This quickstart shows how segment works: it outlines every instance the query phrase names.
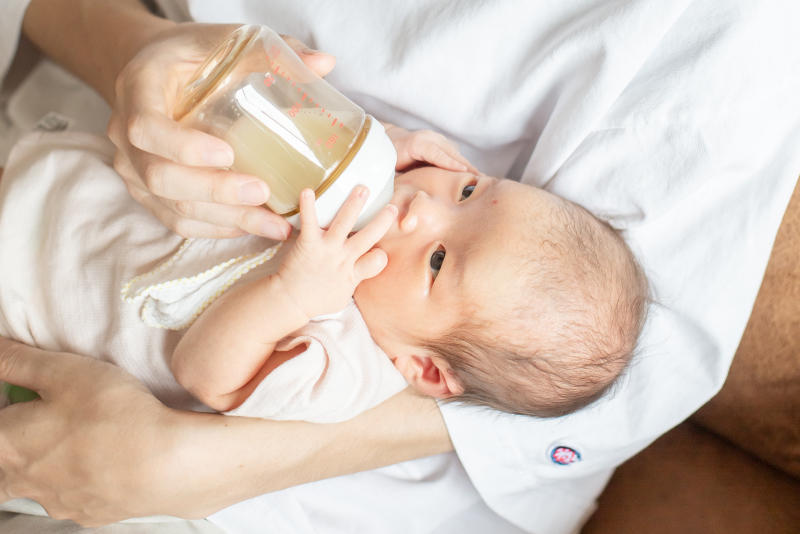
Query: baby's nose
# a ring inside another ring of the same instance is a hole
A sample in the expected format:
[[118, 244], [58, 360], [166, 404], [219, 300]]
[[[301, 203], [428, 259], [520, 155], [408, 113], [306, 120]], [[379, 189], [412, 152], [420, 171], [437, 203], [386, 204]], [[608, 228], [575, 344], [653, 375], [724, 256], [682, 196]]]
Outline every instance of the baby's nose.
[[431, 215], [431, 198], [426, 192], [419, 190], [410, 199], [406, 212], [399, 224], [400, 229], [405, 232], [411, 232], [416, 229], [421, 218], [429, 219]]

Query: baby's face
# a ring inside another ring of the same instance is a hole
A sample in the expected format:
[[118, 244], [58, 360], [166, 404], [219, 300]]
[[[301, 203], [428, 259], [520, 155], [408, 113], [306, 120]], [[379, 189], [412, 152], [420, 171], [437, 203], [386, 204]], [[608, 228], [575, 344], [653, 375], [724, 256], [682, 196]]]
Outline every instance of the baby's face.
[[513, 181], [465, 172], [455, 172], [432, 167], [422, 167], [398, 176], [392, 201], [399, 209], [397, 220], [377, 245], [388, 254], [388, 265], [377, 277], [363, 281], [356, 289], [354, 297], [376, 343], [394, 359], [414, 348], [418, 341], [437, 338], [459, 323], [464, 310], [474, 305], [480, 306], [482, 316], [494, 317], [492, 306], [500, 306], [513, 297], [508, 289], [516, 269], [515, 236], [530, 230], [531, 213], [551, 213], [548, 209], [536, 210], [553, 199], [549, 193]]

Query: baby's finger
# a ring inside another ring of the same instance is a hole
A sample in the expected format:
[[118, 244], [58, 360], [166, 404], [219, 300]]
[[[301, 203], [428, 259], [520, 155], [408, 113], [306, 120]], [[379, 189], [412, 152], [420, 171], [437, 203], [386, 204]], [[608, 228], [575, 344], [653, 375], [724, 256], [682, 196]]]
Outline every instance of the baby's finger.
[[332, 221], [327, 232], [332, 238], [344, 240], [352, 230], [366, 202], [369, 192], [368, 188], [362, 185], [358, 185], [352, 190]]
[[354, 265], [354, 275], [358, 283], [364, 280], [376, 276], [385, 268], [388, 263], [388, 257], [385, 251], [378, 248], [374, 248], [359, 258]]
[[396, 206], [392, 204], [388, 204], [363, 228], [348, 239], [347, 244], [348, 248], [352, 249], [353, 253], [359, 256], [365, 253], [373, 247], [386, 233], [390, 228], [397, 216], [398, 210]]
[[301, 191], [299, 200], [300, 218], [301, 227], [300, 228], [301, 235], [306, 237], [318, 234], [320, 230], [315, 205], [315, 197], [314, 192], [310, 189], [306, 188]]

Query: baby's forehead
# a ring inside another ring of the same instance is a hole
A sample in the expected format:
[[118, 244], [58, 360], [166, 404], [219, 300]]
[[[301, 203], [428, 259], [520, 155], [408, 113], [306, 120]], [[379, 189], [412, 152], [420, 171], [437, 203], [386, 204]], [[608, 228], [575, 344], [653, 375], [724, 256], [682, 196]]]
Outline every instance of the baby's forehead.
[[483, 201], [478, 214], [472, 214], [469, 224], [472, 234], [462, 242], [463, 273], [461, 277], [461, 291], [464, 302], [475, 301], [474, 295], [480, 296], [487, 302], [504, 299], [511, 299], [518, 290], [521, 270], [530, 269], [531, 261], [547, 261], [542, 257], [550, 253], [546, 250], [548, 243], [553, 243], [552, 229], [561, 224], [558, 211], [570, 207], [554, 195], [543, 190], [507, 179], [499, 179]]
[[481, 199], [478, 222], [485, 227], [495, 246], [498, 245], [497, 241], [508, 241], [518, 234], [529, 234], [541, 231], [553, 225], [559, 209], [563, 203], [558, 197], [544, 190], [508, 179], [502, 178], [491, 178], [494, 182], [491, 187], [487, 189], [486, 197]]

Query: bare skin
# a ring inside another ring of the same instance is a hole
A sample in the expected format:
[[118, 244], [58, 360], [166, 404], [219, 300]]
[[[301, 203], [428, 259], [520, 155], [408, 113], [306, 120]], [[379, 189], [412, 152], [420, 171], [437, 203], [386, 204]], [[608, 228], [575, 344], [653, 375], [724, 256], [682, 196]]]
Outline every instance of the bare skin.
[[762, 284], [749, 321], [724, 386], [720, 393], [693, 416], [694, 421], [724, 437], [770, 464], [796, 477], [800, 477], [800, 261], [800, 184], [795, 189], [779, 230]]

